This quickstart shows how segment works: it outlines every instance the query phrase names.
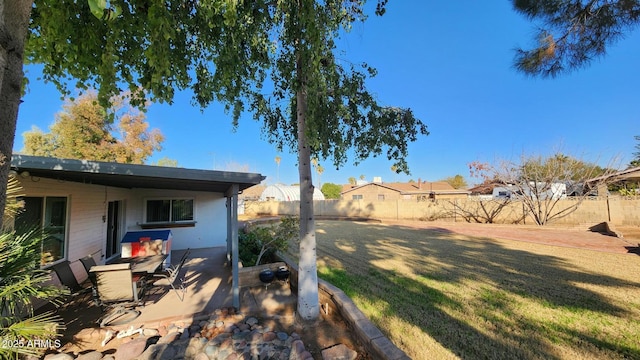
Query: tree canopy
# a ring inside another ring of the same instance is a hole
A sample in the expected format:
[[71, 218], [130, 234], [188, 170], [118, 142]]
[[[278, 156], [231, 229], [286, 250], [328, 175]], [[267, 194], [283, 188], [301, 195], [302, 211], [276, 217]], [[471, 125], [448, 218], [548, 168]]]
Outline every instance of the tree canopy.
[[[570, 214], [575, 211], [586, 198], [598, 194], [599, 190], [604, 189], [613, 180], [608, 176], [616, 171], [605, 168], [558, 152], [550, 156], [538, 156], [524, 153], [518, 161], [500, 160], [493, 164], [473, 162], [469, 165], [471, 176], [480, 177], [486, 181], [505, 185], [513, 194], [508, 201], [519, 201], [538, 225], [544, 225]], [[569, 194], [575, 200], [570, 202], [560, 202]]]
[[639, 142], [635, 145], [635, 150], [636, 150], [633, 154], [634, 157], [629, 164], [629, 168], [638, 167], [640, 166], [640, 135], [635, 135], [634, 139]]
[[[319, 159], [331, 158], [336, 167], [346, 163], [348, 149], [355, 149], [355, 162], [384, 153], [398, 165], [399, 171], [409, 171], [405, 160], [408, 143], [427, 133], [426, 126], [407, 109], [381, 106], [365, 86], [365, 80], [377, 72], [366, 63], [354, 64], [338, 60], [334, 54], [336, 50], [335, 39], [353, 22], [365, 19], [364, 2], [338, 1], [318, 2], [309, 0], [272, 2], [266, 1], [222, 1], [200, 2], [192, 1], [140, 2], [124, 0], [120, 4], [120, 15], [108, 22], [92, 16], [88, 2], [71, 0], [37, 0], [33, 9], [26, 55], [28, 62], [44, 64], [44, 80], [52, 82], [67, 96], [72, 83], [81, 89], [97, 87], [102, 105], [122, 90], [132, 91], [134, 105], [142, 105], [146, 95], [153, 101], [172, 102], [176, 90], [187, 89], [192, 90], [194, 103], [204, 108], [215, 101], [224, 103], [235, 126], [245, 110], [262, 122], [265, 135], [279, 149], [287, 147], [295, 151], [297, 142], [297, 126], [292, 112], [296, 104], [295, 92], [303, 79], [309, 95], [307, 109], [307, 136], [312, 155]], [[296, 61], [304, 65], [304, 79], [297, 78]], [[386, 1], [378, 1], [381, 9]]]
[[324, 183], [323, 185], [322, 183], [321, 191], [325, 197], [325, 199], [340, 199], [341, 192], [342, 190], [342, 186], [337, 184], [331, 183]]
[[543, 1], [535, 0], [511, 0], [515, 10], [533, 21], [542, 23], [535, 36], [535, 45], [530, 49], [517, 49], [514, 61], [517, 69], [526, 74], [534, 76], [551, 77], [586, 66], [594, 59], [605, 55], [607, 48], [623, 37], [625, 33], [637, 27], [640, 21], [640, 0], [549, 0]]
[[[26, 54], [28, 62], [44, 63], [44, 80], [54, 82], [66, 95], [72, 78], [79, 88], [97, 87], [102, 105], [125, 88], [131, 92], [133, 105], [143, 104], [147, 96], [153, 101], [172, 102], [176, 90], [187, 89], [193, 91], [193, 102], [202, 108], [215, 101], [224, 103], [235, 127], [243, 113], [247, 112], [262, 123], [264, 136], [280, 150], [286, 147], [298, 153], [301, 198], [300, 207], [300, 244], [298, 314], [308, 321], [318, 317], [318, 308], [315, 233], [312, 198], [314, 188], [311, 179], [311, 158], [331, 159], [335, 167], [343, 166], [352, 150], [355, 164], [371, 156], [385, 155], [400, 171], [408, 172], [408, 144], [428, 132], [425, 124], [414, 116], [410, 109], [383, 105], [365, 86], [366, 80], [376, 75], [376, 70], [367, 63], [343, 61], [335, 40], [346, 33], [354, 22], [366, 20], [365, 0], [328, 0], [239, 1], [235, 0], [201, 1], [168, 0], [163, 2], [123, 0], [102, 16], [86, 2], [73, 0], [37, 0], [32, 10], [29, 39]], [[387, 0], [377, 0], [376, 15], [384, 14]]]
[[539, 156], [531, 156], [525, 159], [520, 166], [520, 169], [515, 174], [523, 180], [541, 182], [550, 180], [568, 182], [579, 182], [603, 175], [607, 170], [596, 164], [590, 163], [561, 153], [557, 153], [552, 156], [547, 157]]
[[444, 178], [446, 179], [440, 180], [446, 182], [456, 189], [462, 189], [467, 187], [468, 185], [465, 179], [462, 175], [457, 174], [457, 175], [450, 177]]
[[[73, 100], [67, 99], [62, 111], [56, 114], [54, 123], [50, 126], [50, 133], [45, 133], [37, 128], [24, 133], [24, 153], [30, 155], [126, 163], [143, 164], [148, 157], [152, 155], [154, 151], [160, 150], [164, 137], [158, 129], [149, 130], [144, 113], [130, 106], [126, 100], [126, 96], [116, 98], [109, 109], [106, 109], [97, 102], [97, 96], [95, 92], [88, 92]], [[117, 128], [113, 127], [110, 114], [118, 121]]]

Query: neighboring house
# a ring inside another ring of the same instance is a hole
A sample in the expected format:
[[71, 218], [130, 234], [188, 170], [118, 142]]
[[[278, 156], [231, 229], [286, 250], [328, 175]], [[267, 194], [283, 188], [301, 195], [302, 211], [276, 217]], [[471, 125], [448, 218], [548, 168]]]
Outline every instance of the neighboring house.
[[500, 183], [485, 183], [478, 185], [468, 189], [468, 190], [472, 196], [475, 195], [492, 195], [493, 191], [493, 189], [497, 187], [501, 187], [505, 186], [504, 184]]
[[476, 199], [482, 200], [505, 199], [510, 199], [513, 192], [510, 185], [506, 185], [502, 183], [496, 183], [484, 183], [468, 189], [470, 196]]
[[607, 182], [622, 182], [626, 181], [631, 182], [640, 182], [640, 167], [634, 167], [603, 176], [601, 176], [585, 181], [588, 183], [595, 183], [599, 182], [603, 180], [607, 180]]
[[[265, 188], [260, 197], [260, 201], [300, 201], [300, 187], [296, 185], [297, 186], [289, 186], [281, 184], [277, 184], [273, 185], [270, 185]], [[313, 200], [325, 200], [325, 198], [321, 191], [317, 188], [314, 188]]]
[[78, 275], [83, 274], [82, 265], [76, 260], [91, 254], [99, 263], [120, 255], [121, 249], [120, 242], [126, 232], [147, 229], [170, 229], [172, 233], [172, 250], [180, 249], [227, 246], [227, 253], [231, 259], [233, 246], [237, 246], [237, 218], [238, 196], [243, 190], [260, 183], [265, 177], [260, 174], [139, 165], [14, 155], [11, 162], [11, 168], [23, 187], [25, 209], [16, 219], [16, 230], [24, 224], [39, 224], [52, 232], [52, 240], [43, 246], [54, 256], [50, 264], [67, 259], [72, 263], [72, 268]]
[[597, 193], [602, 196], [607, 195], [608, 191], [605, 184], [616, 183], [633, 183], [640, 184], [640, 167], [635, 167], [609, 174], [590, 179], [585, 182], [587, 185], [594, 186], [595, 183], [597, 187]]
[[446, 182], [428, 182], [388, 183], [378, 182], [377, 181], [361, 185], [344, 185], [341, 194], [341, 198], [347, 200], [366, 200], [370, 201], [375, 200], [381, 201], [388, 200], [414, 200], [421, 201], [441, 199], [466, 198], [470, 192], [466, 190], [458, 190], [454, 188]]

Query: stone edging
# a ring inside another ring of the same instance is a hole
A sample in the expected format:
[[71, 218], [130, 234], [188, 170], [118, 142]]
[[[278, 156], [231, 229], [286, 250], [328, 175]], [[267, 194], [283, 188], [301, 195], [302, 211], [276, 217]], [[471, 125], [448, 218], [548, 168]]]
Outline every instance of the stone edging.
[[[344, 319], [354, 331], [355, 335], [369, 354], [374, 358], [391, 360], [410, 359], [405, 353], [394, 344], [362, 313], [348, 296], [340, 289], [319, 278], [318, 283], [320, 291], [325, 293], [327, 297], [331, 300]], [[320, 296], [322, 299], [322, 292]]]
[[[321, 279], [318, 279], [319, 294], [322, 310], [327, 314], [331, 311], [337, 311], [348, 325], [354, 332], [356, 339], [363, 347], [366, 352], [376, 359], [391, 360], [411, 360], [408, 356], [384, 335], [364, 314], [342, 290]], [[291, 272], [290, 281], [292, 288], [297, 288], [298, 268], [297, 264], [282, 253], [277, 253], [277, 256], [283, 261], [287, 263]], [[244, 228], [247, 225], [254, 225], [258, 223], [277, 221], [278, 217], [263, 219], [257, 219], [249, 221], [244, 221], [240, 228]]]
[[[373, 359], [396, 360], [411, 360], [408, 356], [385, 336], [364, 314], [342, 290], [331, 284], [318, 278], [319, 296], [322, 310], [327, 314], [332, 311], [337, 311], [352, 330], [356, 339], [364, 349]], [[291, 272], [291, 283], [292, 287], [297, 288], [297, 283], [298, 267], [292, 260], [281, 254], [277, 254], [281, 259], [288, 264]]]

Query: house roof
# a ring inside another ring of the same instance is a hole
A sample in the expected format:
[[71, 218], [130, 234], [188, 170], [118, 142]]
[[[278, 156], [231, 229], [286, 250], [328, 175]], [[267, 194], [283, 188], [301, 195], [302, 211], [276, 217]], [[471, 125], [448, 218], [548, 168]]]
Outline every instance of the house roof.
[[601, 176], [589, 180], [586, 182], [595, 182], [609, 179], [613, 179], [614, 181], [625, 180], [630, 180], [635, 181], [640, 180], [640, 167], [634, 167], [632, 168], [626, 169], [618, 172]]
[[14, 154], [11, 163], [11, 169], [21, 174], [27, 172], [27, 176], [54, 179], [66, 181], [126, 188], [146, 188], [203, 191], [224, 193], [234, 184], [238, 184], [240, 191], [260, 183], [265, 177], [257, 173], [230, 172], [224, 171], [193, 169], [117, 163], [33, 156]]
[[478, 195], [483, 195], [492, 194], [494, 188], [497, 187], [504, 187], [505, 185], [506, 184], [494, 182], [496, 183], [484, 183], [468, 189], [468, 190], [471, 194]]
[[362, 185], [356, 185], [348, 184], [343, 186], [342, 194], [350, 192], [371, 185], [383, 187], [399, 192], [402, 194], [414, 194], [447, 193], [468, 193], [468, 190], [458, 190], [454, 188], [448, 183], [439, 181], [440, 182], [419, 182], [397, 183], [369, 183]]

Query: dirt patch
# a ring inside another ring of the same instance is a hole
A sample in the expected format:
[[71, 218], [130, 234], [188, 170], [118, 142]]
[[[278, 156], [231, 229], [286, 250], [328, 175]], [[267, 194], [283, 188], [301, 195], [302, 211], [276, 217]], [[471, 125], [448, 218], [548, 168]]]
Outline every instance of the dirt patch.
[[572, 227], [552, 226], [517, 225], [489, 224], [461, 223], [409, 221], [386, 221], [385, 224], [400, 225], [418, 229], [441, 229], [442, 231], [453, 232], [463, 235], [488, 238], [521, 241], [549, 245], [584, 249], [616, 253], [628, 253], [635, 248], [640, 240], [640, 227], [624, 227], [616, 226], [616, 231], [624, 235], [621, 237], [609, 236], [579, 228]]

